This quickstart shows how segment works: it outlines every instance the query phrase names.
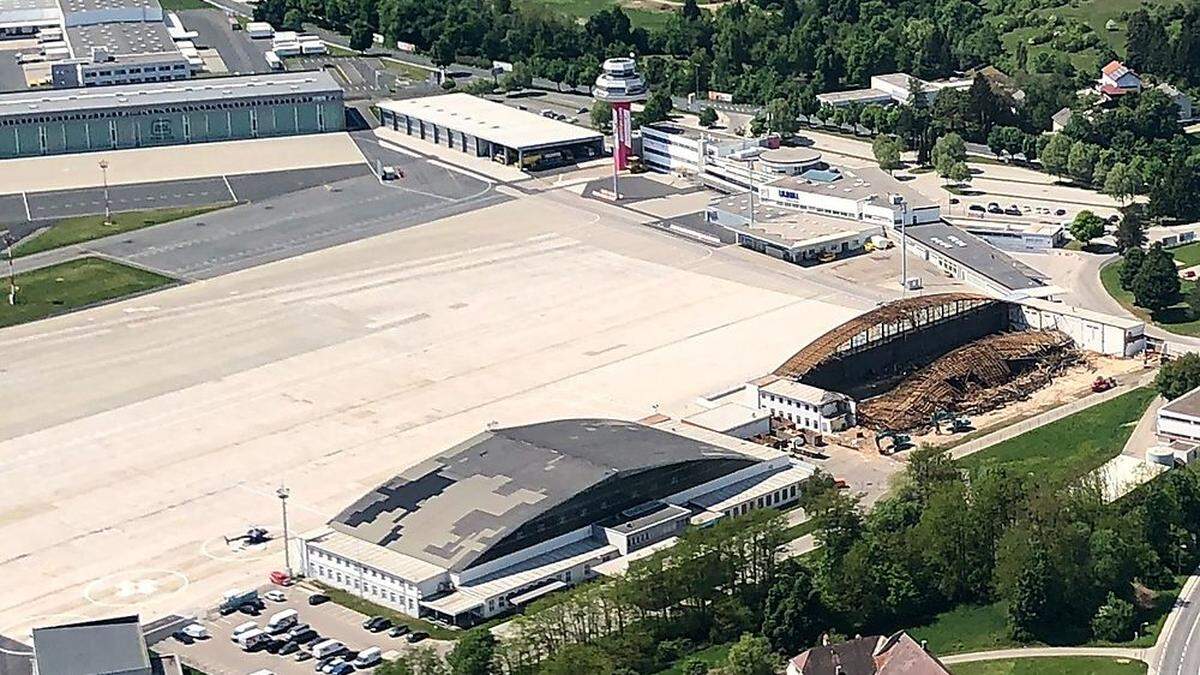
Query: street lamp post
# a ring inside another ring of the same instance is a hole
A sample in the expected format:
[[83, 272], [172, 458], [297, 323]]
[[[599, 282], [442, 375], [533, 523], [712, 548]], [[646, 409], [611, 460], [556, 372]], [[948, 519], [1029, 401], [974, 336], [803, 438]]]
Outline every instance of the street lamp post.
[[287, 513], [287, 500], [290, 495], [290, 490], [285, 486], [282, 485], [277, 489], [276, 494], [280, 500], [281, 504], [284, 539], [285, 570], [289, 578], [292, 574], [292, 569], [290, 563], [290, 554], [289, 537]]
[[10, 306], [14, 306], [16, 295], [18, 288], [15, 283], [15, 272], [13, 256], [13, 248], [14, 238], [6, 231], [3, 237], [7, 252], [9, 277], [9, 287], [8, 302]]
[[111, 216], [109, 192], [107, 180], [107, 169], [109, 165], [107, 160], [99, 160], [99, 166], [102, 171], [102, 176], [104, 200], [105, 217], [104, 224], [111, 225]]

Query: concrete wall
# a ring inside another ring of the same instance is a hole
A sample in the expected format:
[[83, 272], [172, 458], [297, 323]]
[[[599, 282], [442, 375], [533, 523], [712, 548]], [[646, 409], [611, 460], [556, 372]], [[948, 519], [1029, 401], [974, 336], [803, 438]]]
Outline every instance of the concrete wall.
[[1144, 325], [1121, 317], [1110, 317], [1094, 312], [1078, 309], [1064, 304], [1041, 300], [1027, 300], [1009, 306], [1010, 319], [1014, 325], [1025, 328], [1062, 331], [1071, 337], [1079, 348], [1111, 356], [1132, 357], [1145, 349]]
[[1178, 415], [1160, 410], [1157, 417], [1157, 433], [1163, 435], [1196, 441], [1200, 441], [1200, 419], [1187, 416]]

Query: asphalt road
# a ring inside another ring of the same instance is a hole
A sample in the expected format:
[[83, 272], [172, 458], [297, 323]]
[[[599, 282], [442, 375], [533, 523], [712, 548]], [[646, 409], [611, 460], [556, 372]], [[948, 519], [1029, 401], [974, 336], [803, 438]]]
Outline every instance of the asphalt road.
[[1158, 675], [1195, 675], [1200, 672], [1200, 584], [1200, 580], [1194, 575], [1185, 586], [1176, 603], [1175, 615], [1169, 618], [1166, 627], [1167, 633], [1161, 637], [1157, 646], [1158, 654]]
[[178, 14], [186, 29], [197, 31], [198, 35], [195, 41], [198, 46], [214, 48], [219, 53], [230, 74], [243, 74], [264, 73], [272, 71], [265, 61], [264, 53], [271, 48], [271, 41], [267, 39], [254, 40], [244, 31], [234, 31], [230, 29], [225, 13], [214, 9], [180, 10]]

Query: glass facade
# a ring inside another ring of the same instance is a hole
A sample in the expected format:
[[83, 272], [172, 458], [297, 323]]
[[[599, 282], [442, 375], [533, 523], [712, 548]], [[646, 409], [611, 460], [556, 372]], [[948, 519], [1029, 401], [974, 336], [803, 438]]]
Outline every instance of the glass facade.
[[316, 133], [345, 130], [345, 119], [341, 97], [332, 94], [309, 96], [277, 96], [236, 101], [195, 102], [168, 106], [116, 108], [110, 110], [17, 116], [0, 119], [0, 159], [103, 150], [133, 148]]

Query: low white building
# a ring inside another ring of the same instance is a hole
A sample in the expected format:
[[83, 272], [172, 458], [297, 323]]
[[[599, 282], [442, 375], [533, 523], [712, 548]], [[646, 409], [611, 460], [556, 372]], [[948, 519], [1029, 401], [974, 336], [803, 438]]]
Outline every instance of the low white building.
[[1196, 388], [1162, 406], [1158, 412], [1156, 422], [1156, 431], [1162, 439], [1183, 441], [1189, 443], [1200, 443], [1200, 388]]
[[1142, 352], [1145, 347], [1145, 323], [1139, 320], [1106, 314], [1040, 298], [1027, 298], [1017, 300], [1010, 305], [1010, 321], [1015, 327], [1038, 330], [1058, 330], [1070, 336], [1081, 349], [1116, 357], [1131, 357]]
[[545, 594], [595, 576], [597, 566], [676, 538], [687, 526], [700, 526], [759, 508], [778, 507], [797, 501], [801, 485], [816, 468], [784, 453], [660, 416], [639, 423], [600, 419], [563, 420], [487, 431], [403, 472], [362, 497], [319, 530], [302, 535], [300, 563], [304, 575], [412, 616], [465, 626], [513, 610]]
[[782, 377], [771, 375], [749, 382], [748, 387], [757, 397], [759, 410], [769, 411], [774, 417], [787, 420], [800, 428], [822, 433], [842, 432], [856, 424], [856, 408], [854, 400], [843, 394], [826, 390]]
[[903, 73], [889, 73], [872, 76], [868, 88], [818, 94], [817, 98], [820, 103], [836, 107], [854, 104], [866, 105], [873, 104], [905, 104], [910, 103], [915, 90], [921, 89], [925, 105], [931, 105], [941, 91], [949, 89], [962, 90], [969, 89], [973, 81], [971, 78], [953, 78], [942, 80], [925, 80]]
[[1039, 222], [1000, 222], [989, 220], [968, 218], [955, 220], [954, 223], [966, 231], [979, 237], [1002, 250], [1018, 252], [1047, 252], [1063, 245], [1066, 240], [1066, 230], [1062, 224]]

